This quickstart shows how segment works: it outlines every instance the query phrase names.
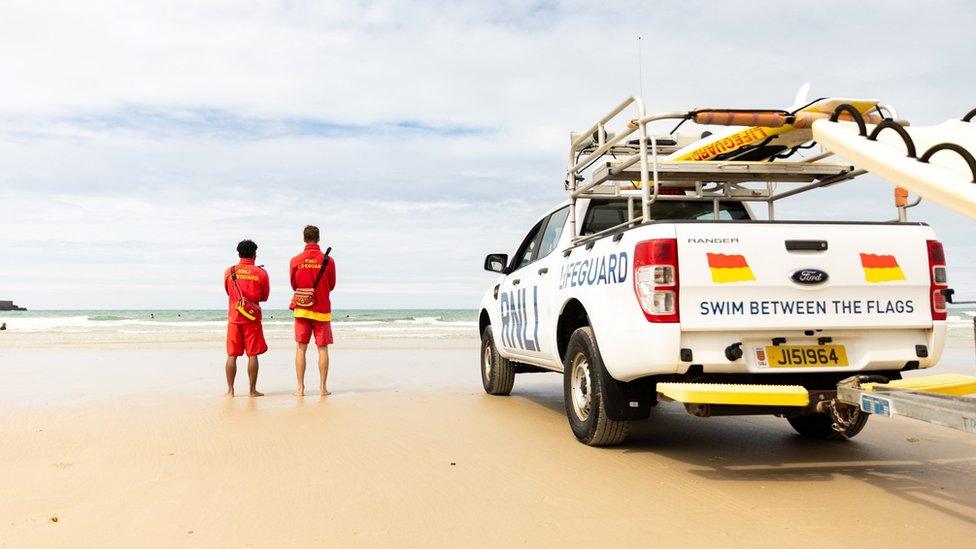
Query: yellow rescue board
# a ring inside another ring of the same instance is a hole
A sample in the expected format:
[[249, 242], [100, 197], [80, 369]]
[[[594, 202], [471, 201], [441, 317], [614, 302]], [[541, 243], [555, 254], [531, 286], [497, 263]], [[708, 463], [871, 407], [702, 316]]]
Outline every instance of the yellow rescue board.
[[925, 376], [892, 381], [886, 384], [867, 383], [862, 387], [867, 391], [873, 391], [876, 386], [902, 390], [958, 396], [963, 396], [976, 394], [976, 377], [957, 374], [942, 374], [938, 375]]
[[[798, 128], [787, 124], [782, 126], [774, 127], [752, 126], [725, 135], [713, 135], [682, 148], [669, 155], [665, 160], [672, 161], [701, 161], [712, 160], [717, 156], [723, 155], [761, 142], [772, 137], [776, 137], [793, 132], [806, 132], [798, 138], [798, 144], [808, 141], [812, 135], [809, 128]], [[865, 113], [876, 107], [878, 103], [876, 100], [862, 100], [830, 98], [817, 101], [797, 111], [796, 114], [809, 113], [831, 114], [837, 106], [845, 103], [853, 105], [860, 113]]]
[[657, 384], [657, 392], [673, 400], [684, 403], [707, 404], [721, 404], [767, 406], [793, 406], [804, 407], [809, 404], [809, 395], [806, 389], [797, 385], [762, 385], [695, 383], [681, 383], [668, 382]]

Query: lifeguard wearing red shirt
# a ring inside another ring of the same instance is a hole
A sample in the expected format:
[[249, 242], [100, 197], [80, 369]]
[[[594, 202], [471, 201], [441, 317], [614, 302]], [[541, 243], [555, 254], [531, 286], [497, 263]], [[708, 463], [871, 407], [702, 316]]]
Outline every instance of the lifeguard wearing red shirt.
[[[309, 308], [292, 306], [295, 318], [302, 318], [317, 321], [328, 322], [332, 320], [330, 293], [335, 287], [336, 283], [335, 263], [331, 258], [318, 284], [314, 289], [314, 304]], [[292, 289], [296, 290], [300, 288], [312, 288], [321, 268], [325, 256], [318, 243], [306, 243], [304, 251], [293, 258], [290, 263], [290, 277]]]
[[[330, 294], [336, 285], [336, 272], [335, 261], [327, 257], [319, 245], [320, 233], [317, 227], [310, 225], [304, 228], [303, 234], [305, 249], [290, 261], [290, 282], [293, 290], [313, 288], [313, 303], [306, 307], [297, 305], [294, 300], [290, 307], [293, 311], [295, 322], [297, 395], [303, 397], [307, 346], [313, 336], [318, 350], [318, 363], [320, 374], [320, 395], [328, 396], [327, 379], [329, 364], [328, 346], [334, 341], [331, 325], [332, 309]], [[326, 266], [317, 284], [315, 284], [324, 261]]]
[[[252, 357], [265, 353], [268, 349], [263, 333], [261, 309], [256, 310], [255, 320], [248, 319], [237, 309], [236, 305], [241, 296], [254, 303], [266, 302], [270, 292], [269, 277], [264, 269], [255, 265], [253, 258], [241, 258], [239, 263], [225, 271], [225, 290], [229, 298], [228, 315], [227, 354], [231, 357], [246, 355]], [[232, 277], [236, 271], [236, 288]], [[236, 289], [240, 287], [240, 296]]]
[[237, 356], [248, 355], [248, 370], [251, 396], [263, 396], [256, 389], [258, 369], [258, 356], [269, 350], [263, 334], [261, 307], [250, 306], [245, 309], [250, 311], [251, 318], [238, 310], [238, 303], [242, 298], [254, 305], [267, 301], [270, 293], [269, 277], [265, 270], [255, 264], [257, 246], [252, 240], [244, 240], [238, 244], [237, 250], [240, 259], [237, 265], [225, 269], [223, 282], [225, 291], [228, 296], [228, 324], [226, 345], [227, 359], [225, 367], [228, 388], [226, 396], [234, 396], [234, 382], [237, 370], [236, 363]]

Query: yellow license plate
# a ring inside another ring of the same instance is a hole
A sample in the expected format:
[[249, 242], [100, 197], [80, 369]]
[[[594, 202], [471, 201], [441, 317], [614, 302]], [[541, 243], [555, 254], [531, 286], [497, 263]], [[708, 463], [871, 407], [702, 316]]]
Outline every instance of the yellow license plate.
[[795, 346], [788, 345], [768, 346], [757, 349], [757, 362], [760, 367], [779, 368], [829, 367], [843, 367], [849, 365], [845, 347], [840, 345]]

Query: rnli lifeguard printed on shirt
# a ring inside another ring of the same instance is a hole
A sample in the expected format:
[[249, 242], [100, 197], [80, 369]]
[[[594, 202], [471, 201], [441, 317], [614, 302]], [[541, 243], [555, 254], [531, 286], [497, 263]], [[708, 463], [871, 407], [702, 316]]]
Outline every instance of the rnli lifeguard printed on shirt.
[[322, 265], [321, 261], [317, 258], [306, 258], [296, 267], [299, 269], [312, 269], [316, 270], [320, 269]]

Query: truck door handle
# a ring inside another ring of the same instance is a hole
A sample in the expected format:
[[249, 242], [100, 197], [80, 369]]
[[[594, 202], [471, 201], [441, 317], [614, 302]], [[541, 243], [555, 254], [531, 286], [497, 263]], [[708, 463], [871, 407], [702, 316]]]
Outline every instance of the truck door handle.
[[519, 285], [520, 283], [520, 279], [515, 279], [512, 281], [512, 285], [515, 286]]
[[824, 240], [785, 240], [785, 246], [787, 251], [826, 251], [828, 248], [828, 243]]
[[543, 267], [538, 270], [538, 274], [541, 275], [548, 273], [548, 269], [547, 267]]

